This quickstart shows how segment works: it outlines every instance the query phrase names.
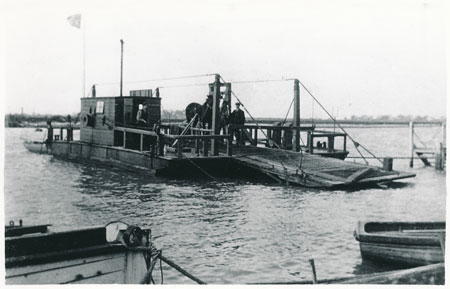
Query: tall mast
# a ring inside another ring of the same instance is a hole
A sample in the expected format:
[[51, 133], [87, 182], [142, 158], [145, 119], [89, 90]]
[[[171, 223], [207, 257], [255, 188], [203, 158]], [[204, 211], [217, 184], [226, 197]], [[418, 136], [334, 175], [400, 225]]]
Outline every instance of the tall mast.
[[121, 38], [120, 43], [121, 41], [121, 63], [120, 80], [120, 97], [124, 96], [123, 95], [123, 48], [124, 42]]

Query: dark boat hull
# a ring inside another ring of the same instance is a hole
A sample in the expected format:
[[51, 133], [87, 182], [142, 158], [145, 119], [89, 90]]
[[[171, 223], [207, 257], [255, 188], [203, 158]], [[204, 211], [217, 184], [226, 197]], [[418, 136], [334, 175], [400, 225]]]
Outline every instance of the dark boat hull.
[[378, 222], [359, 222], [357, 230], [355, 232], [355, 238], [359, 241], [360, 245], [361, 254], [363, 258], [370, 259], [382, 262], [395, 263], [411, 266], [417, 266], [444, 262], [445, 230], [445, 222], [390, 222], [384, 223]]

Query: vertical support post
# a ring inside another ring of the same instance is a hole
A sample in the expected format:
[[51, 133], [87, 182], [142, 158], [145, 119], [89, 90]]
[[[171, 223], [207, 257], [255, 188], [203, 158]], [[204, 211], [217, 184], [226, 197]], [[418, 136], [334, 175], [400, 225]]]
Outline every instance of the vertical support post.
[[162, 135], [159, 135], [158, 138], [158, 154], [159, 156], [163, 156], [164, 154], [164, 141]]
[[203, 156], [206, 157], [208, 156], [208, 140], [206, 139], [201, 140], [203, 141]]
[[442, 144], [445, 148], [446, 140], [446, 122], [443, 122], [441, 126], [442, 132]]
[[412, 169], [414, 162], [414, 124], [411, 120], [409, 123], [409, 128], [410, 146], [409, 144], [410, 152], [410, 161], [409, 165]]
[[258, 144], [258, 128], [255, 128], [254, 138], [255, 142], [255, 146], [259, 145]]
[[63, 128], [60, 128], [60, 140], [63, 140]]
[[294, 131], [294, 142], [293, 147], [294, 151], [300, 151], [300, 99], [300, 93], [299, 80], [295, 78], [294, 85], [294, 126], [297, 127]]
[[346, 151], [346, 147], [347, 145], [346, 144], [347, 140], [347, 136], [345, 135], [344, 137], [343, 150]]
[[140, 134], [140, 151], [143, 151], [144, 147], [143, 149], [143, 145], [144, 135], [142, 134]]
[[232, 136], [231, 136], [229, 137], [228, 137], [226, 141], [228, 143], [226, 144], [227, 154], [228, 156], [232, 156]]
[[123, 148], [126, 148], [126, 133], [124, 130], [123, 135]]
[[232, 114], [231, 113], [231, 90], [231, 83], [226, 83], [225, 86], [226, 87], [225, 94], [225, 99], [224, 99], [228, 104], [228, 115]]
[[120, 79], [120, 97], [124, 96], [123, 95], [123, 48], [124, 42], [121, 38], [120, 42], [121, 44], [121, 62]]
[[199, 155], [200, 150], [199, 143], [199, 139], [196, 139], [195, 142], [195, 153], [198, 157]]
[[307, 141], [310, 155], [311, 154], [313, 154], [313, 141], [314, 139], [311, 131], [308, 131], [308, 139]]
[[183, 141], [182, 139], [178, 139], [177, 148], [177, 157], [181, 159], [182, 157]]
[[[214, 135], [216, 135], [220, 134], [220, 112], [219, 108], [220, 100], [220, 77], [217, 73], [215, 76], [215, 81], [213, 85], [213, 91], [212, 120], [212, 130]], [[218, 155], [218, 139], [214, 139], [211, 141], [211, 145], [212, 155], [215, 155], [214, 156]]]
[[329, 136], [328, 139], [328, 150], [326, 151], [330, 152], [333, 152], [334, 150], [334, 136]]

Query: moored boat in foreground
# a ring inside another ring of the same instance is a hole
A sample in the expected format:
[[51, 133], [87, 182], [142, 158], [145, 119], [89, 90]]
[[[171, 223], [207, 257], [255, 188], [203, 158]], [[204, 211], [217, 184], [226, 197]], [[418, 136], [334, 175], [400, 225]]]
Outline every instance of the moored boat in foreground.
[[354, 234], [355, 238], [359, 242], [362, 257], [388, 263], [398, 263], [409, 266], [417, 266], [444, 262], [445, 240], [445, 222], [364, 222], [360, 221]]
[[152, 257], [157, 250], [152, 247], [149, 240], [150, 230], [143, 230], [135, 226], [129, 226], [121, 222], [115, 222], [105, 226], [59, 232], [52, 232], [48, 230], [49, 225], [31, 226], [15, 226], [11, 224], [5, 227], [5, 260], [6, 274], [5, 278], [6, 284], [65, 284], [138, 283], [144, 282]]

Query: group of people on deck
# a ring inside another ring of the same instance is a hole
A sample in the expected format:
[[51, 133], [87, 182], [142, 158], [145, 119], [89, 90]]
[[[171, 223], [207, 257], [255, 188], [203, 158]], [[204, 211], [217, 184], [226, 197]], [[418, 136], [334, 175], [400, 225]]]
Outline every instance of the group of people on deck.
[[[228, 124], [235, 125], [245, 125], [245, 116], [244, 112], [240, 109], [241, 103], [236, 101], [235, 108], [228, 117], [224, 111], [222, 111], [221, 126], [224, 127]], [[146, 103], [142, 104], [139, 104], [139, 109], [136, 116], [136, 122], [138, 126], [142, 127], [146, 127], [147, 125], [148, 111], [148, 107]], [[243, 144], [242, 129], [234, 129], [232, 133], [237, 145]], [[207, 96], [210, 97], [210, 95]]]

